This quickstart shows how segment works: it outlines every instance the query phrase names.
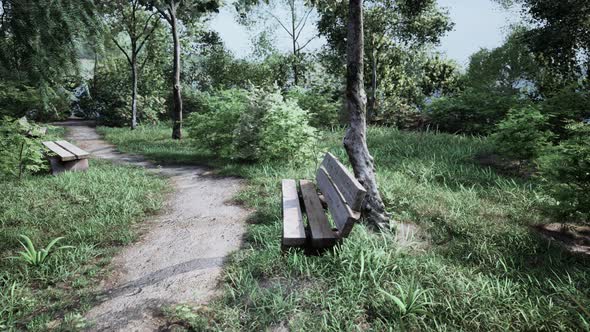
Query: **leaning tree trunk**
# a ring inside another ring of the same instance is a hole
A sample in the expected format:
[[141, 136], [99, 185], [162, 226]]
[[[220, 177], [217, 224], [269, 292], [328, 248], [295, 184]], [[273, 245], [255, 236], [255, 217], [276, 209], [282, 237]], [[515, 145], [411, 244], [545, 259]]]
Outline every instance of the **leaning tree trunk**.
[[131, 63], [132, 77], [132, 104], [131, 106], [132, 110], [132, 114], [131, 129], [136, 129], [137, 125], [137, 106], [138, 80], [137, 73], [138, 75], [137, 66], [137, 58], [135, 54], [135, 46], [133, 52]]
[[180, 45], [177, 28], [176, 11], [175, 7], [171, 6], [170, 14], [174, 48], [173, 79], [173, 111], [172, 115], [173, 125], [172, 139], [182, 139], [182, 100], [181, 93], [180, 70], [181, 70], [180, 63]]
[[349, 15], [347, 45], [347, 71], [346, 106], [349, 116], [350, 125], [344, 138], [344, 145], [353, 168], [355, 176], [368, 192], [362, 207], [362, 215], [368, 223], [379, 228], [385, 228], [389, 222], [389, 217], [385, 211], [385, 208], [378, 190], [373, 159], [369, 152], [366, 140], [366, 96], [363, 84], [363, 50], [364, 46], [363, 25], [363, 0], [349, 0]]

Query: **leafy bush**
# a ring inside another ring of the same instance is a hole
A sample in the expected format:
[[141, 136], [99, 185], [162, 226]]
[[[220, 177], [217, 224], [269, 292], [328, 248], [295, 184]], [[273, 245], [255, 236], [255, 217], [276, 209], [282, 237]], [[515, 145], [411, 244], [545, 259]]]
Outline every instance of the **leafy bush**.
[[33, 87], [23, 85], [17, 86], [8, 82], [0, 82], [0, 115], [3, 116], [19, 117], [25, 115], [32, 110], [42, 108], [42, 103], [36, 91]]
[[544, 179], [548, 181], [551, 193], [558, 202], [557, 210], [560, 214], [572, 217], [576, 216], [582, 219], [589, 221], [590, 215], [590, 145], [589, 141], [590, 133], [590, 125], [582, 123], [575, 123], [566, 127], [569, 138], [551, 149], [549, 153], [540, 158], [539, 166], [540, 172]]
[[541, 105], [543, 113], [547, 116], [551, 129], [554, 133], [558, 134], [560, 138], [567, 138], [568, 131], [566, 128], [569, 122], [573, 121], [578, 122], [590, 117], [590, 96], [587, 88], [576, 84], [564, 88], [551, 95], [543, 101]]
[[45, 161], [43, 157], [43, 147], [39, 141], [26, 134], [30, 133], [39, 132], [39, 127], [30, 123], [24, 118], [16, 120], [9, 117], [4, 117], [0, 126], [0, 178], [7, 177], [19, 177], [28, 172], [38, 172], [46, 167]]
[[15, 118], [26, 116], [39, 121], [47, 121], [63, 119], [69, 114], [70, 106], [70, 94], [64, 88], [55, 89], [48, 87], [36, 88], [22, 84], [6, 81], [0, 83], [0, 116], [9, 116]]
[[183, 112], [189, 115], [196, 112], [203, 113], [207, 108], [208, 98], [212, 95], [207, 92], [203, 92], [193, 89], [189, 86], [183, 86], [183, 93], [182, 97], [183, 107]]
[[431, 118], [432, 124], [442, 131], [454, 133], [479, 134], [488, 134], [492, 132], [496, 124], [500, 122], [511, 108], [517, 108], [525, 102], [513, 96], [494, 93], [481, 92], [469, 89], [454, 97], [445, 97], [434, 100], [428, 108]]
[[[95, 118], [100, 125], [117, 127], [130, 125], [132, 116], [131, 105], [132, 101], [131, 88], [131, 84], [127, 67], [122, 65], [111, 68], [107, 67], [99, 68], [96, 79], [91, 88], [90, 95], [85, 97], [80, 100], [80, 107], [86, 118]], [[166, 99], [158, 93], [141, 88], [137, 98], [137, 119], [139, 123], [157, 123], [162, 116], [166, 113]]]
[[186, 126], [191, 138], [198, 144], [207, 148], [218, 156], [250, 161], [278, 159], [292, 159], [307, 154], [315, 142], [315, 129], [309, 125], [309, 114], [298, 106], [294, 100], [285, 100], [277, 88], [269, 91], [252, 87], [249, 91], [236, 89], [227, 90], [203, 95], [201, 111], [191, 114], [186, 122]]
[[251, 161], [262, 160], [267, 161], [275, 159], [296, 159], [310, 153], [315, 143], [316, 130], [309, 125], [309, 114], [298, 106], [293, 100], [285, 101], [277, 88], [271, 91], [253, 88], [250, 92], [250, 100], [247, 111], [241, 115], [234, 133], [234, 142], [233, 146], [236, 158]]
[[540, 156], [544, 149], [548, 146], [553, 135], [547, 128], [547, 117], [542, 114], [534, 105], [521, 108], [510, 110], [506, 118], [496, 126], [496, 132], [492, 135], [497, 151], [506, 156], [522, 160], [526, 160], [535, 159]]
[[287, 92], [287, 99], [291, 99], [295, 100], [298, 106], [302, 109], [308, 112], [310, 119], [310, 125], [317, 128], [322, 127], [326, 127], [337, 126], [339, 123], [339, 111], [342, 106], [341, 102], [332, 100], [329, 96], [314, 90], [306, 90], [299, 87], [295, 87]]
[[378, 125], [392, 126], [399, 129], [412, 130], [418, 130], [426, 127], [429, 123], [429, 117], [421, 111], [415, 106], [408, 105], [398, 98], [389, 98], [382, 103], [379, 107], [380, 109], [378, 113], [372, 117], [371, 122]]
[[203, 146], [223, 157], [230, 157], [233, 151], [232, 146], [234, 135], [234, 129], [242, 114], [247, 111], [248, 99], [247, 91], [239, 89], [232, 89], [228, 90], [221, 90], [212, 94], [206, 93], [197, 96], [199, 110], [190, 114], [185, 123], [188, 132], [191, 138], [195, 139], [198, 144]]

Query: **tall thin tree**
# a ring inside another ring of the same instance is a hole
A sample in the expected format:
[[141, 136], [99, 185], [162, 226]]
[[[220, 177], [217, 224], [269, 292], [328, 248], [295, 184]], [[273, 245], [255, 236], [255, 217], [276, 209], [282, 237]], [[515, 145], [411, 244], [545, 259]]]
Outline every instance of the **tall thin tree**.
[[182, 126], [183, 110], [181, 90], [181, 47], [179, 35], [179, 17], [185, 17], [193, 20], [204, 14], [212, 11], [217, 12], [220, 4], [219, 0], [142, 0], [148, 9], [156, 10], [166, 22], [170, 25], [173, 42], [173, 69], [172, 82], [173, 104], [172, 118], [173, 124], [172, 139], [182, 139]]
[[[138, 65], [140, 53], [159, 24], [158, 13], [156, 12], [146, 13], [141, 5], [139, 0], [113, 0], [111, 3], [105, 2], [102, 8], [112, 11], [105, 16], [113, 28], [112, 40], [117, 47], [125, 56], [130, 68], [132, 85], [132, 99], [131, 110], [132, 114], [131, 129], [137, 128], [137, 112], [138, 80], [139, 70]], [[129, 53], [126, 49], [125, 45], [118, 41], [118, 36], [120, 32], [125, 32], [129, 39]], [[141, 68], [149, 58], [145, 55], [143, 62]]]

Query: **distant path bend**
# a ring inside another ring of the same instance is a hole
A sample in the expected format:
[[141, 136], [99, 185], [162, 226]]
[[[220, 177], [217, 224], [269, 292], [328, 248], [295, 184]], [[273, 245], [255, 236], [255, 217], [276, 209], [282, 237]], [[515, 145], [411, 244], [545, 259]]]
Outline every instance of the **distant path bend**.
[[217, 287], [224, 259], [241, 246], [248, 212], [244, 209], [229, 202], [242, 186], [240, 179], [211, 176], [206, 168], [195, 166], [156, 166], [140, 156], [127, 155], [117, 152], [115, 147], [104, 141], [89, 121], [77, 121], [73, 120], [56, 124], [67, 128], [67, 138], [96, 157], [148, 168], [169, 177], [175, 189], [168, 200], [165, 212], [146, 222], [147, 230], [139, 241], [123, 249], [112, 261], [113, 274], [101, 284], [105, 300], [88, 312], [86, 317], [92, 325], [90, 331], [156, 331], [162, 323], [153, 315], [164, 306], [179, 303], [205, 303], [218, 293]]

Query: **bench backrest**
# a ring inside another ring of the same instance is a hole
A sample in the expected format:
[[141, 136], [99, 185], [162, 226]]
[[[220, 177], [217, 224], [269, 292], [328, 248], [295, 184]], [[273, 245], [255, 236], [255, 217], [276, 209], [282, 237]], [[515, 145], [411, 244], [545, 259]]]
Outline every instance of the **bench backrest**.
[[319, 169], [317, 170], [316, 179], [318, 186], [326, 201], [331, 215], [338, 230], [340, 237], [346, 237], [350, 232], [354, 224], [360, 217], [361, 206], [367, 192], [364, 188], [346, 167], [341, 163], [331, 154], [327, 152]]

